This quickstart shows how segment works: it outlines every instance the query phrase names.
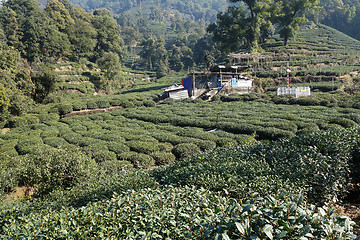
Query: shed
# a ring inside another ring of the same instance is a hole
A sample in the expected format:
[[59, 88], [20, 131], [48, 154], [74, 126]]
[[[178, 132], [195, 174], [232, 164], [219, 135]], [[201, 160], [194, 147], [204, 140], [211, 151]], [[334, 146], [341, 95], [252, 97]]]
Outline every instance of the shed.
[[160, 95], [161, 97], [161, 99], [171, 98], [179, 100], [180, 99], [184, 99], [189, 98], [189, 95], [187, 90], [186, 89], [185, 90], [183, 85], [178, 85], [176, 84], [164, 89], [164, 92]]
[[212, 90], [217, 89], [215, 94], [219, 92], [223, 89], [232, 90], [238, 92], [249, 92], [252, 90], [253, 80], [246, 76], [245, 70], [246, 71], [252, 66], [232, 66], [218, 65], [214, 67], [209, 71], [198, 72], [194, 71], [192, 74], [192, 81], [191, 96], [196, 98], [208, 92], [215, 92]]

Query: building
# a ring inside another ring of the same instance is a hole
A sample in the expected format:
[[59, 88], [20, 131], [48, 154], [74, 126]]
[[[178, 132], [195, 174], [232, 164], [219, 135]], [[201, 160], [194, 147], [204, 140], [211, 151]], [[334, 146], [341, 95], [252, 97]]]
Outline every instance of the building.
[[230, 66], [218, 65], [213, 67], [210, 71], [198, 72], [194, 71], [191, 75], [192, 75], [191, 82], [191, 89], [186, 88], [194, 99], [203, 95], [210, 95], [211, 98], [214, 94], [222, 93], [227, 94], [236, 92], [239, 93], [247, 93], [252, 91], [253, 87], [253, 80], [249, 78], [245, 72], [251, 67], [249, 66]]

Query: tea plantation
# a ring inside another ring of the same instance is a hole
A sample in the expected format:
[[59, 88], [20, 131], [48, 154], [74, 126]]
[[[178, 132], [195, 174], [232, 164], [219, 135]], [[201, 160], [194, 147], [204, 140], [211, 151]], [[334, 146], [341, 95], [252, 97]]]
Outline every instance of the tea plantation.
[[[254, 79], [256, 92], [246, 94], [217, 95], [211, 101], [195, 100], [174, 101], [169, 99], [158, 105], [159, 95], [163, 88], [180, 81], [186, 74], [182, 73], [171, 75], [153, 82], [141, 80], [111, 94], [102, 92], [94, 95], [100, 82], [94, 68], [87, 73], [79, 70], [59, 70], [57, 92], [46, 97], [41, 105], [31, 106], [22, 116], [13, 116], [1, 125], [9, 131], [0, 135], [0, 239], [269, 239], [356, 239], [360, 229], [352, 220], [331, 208], [348, 197], [350, 185], [360, 184], [360, 148], [359, 55], [360, 43], [322, 25], [316, 26], [309, 24], [285, 50], [276, 36], [262, 47], [268, 49], [266, 61], [248, 62], [254, 65], [254, 71], [250, 73]], [[303, 99], [289, 96], [276, 96], [276, 88], [284, 84], [282, 67], [291, 60], [292, 84], [311, 86], [312, 95]], [[30, 192], [17, 197], [19, 186]], [[123, 73], [124, 80], [140, 73]], [[118, 86], [106, 86], [101, 89], [115, 90]], [[147, 74], [140, 74], [138, 78], [147, 79]]]
[[[1, 238], [60, 239], [89, 238], [130, 239], [346, 239], [355, 238], [354, 224], [349, 218], [340, 216], [329, 207], [346, 196], [349, 183], [359, 182], [359, 158], [360, 146], [359, 109], [355, 108], [356, 97], [347, 105], [336, 104], [329, 106], [322, 104], [299, 104], [299, 99], [290, 99], [281, 104], [271, 93], [265, 94], [256, 94], [222, 97], [218, 101], [206, 102], [199, 100], [167, 101], [163, 104], [133, 105], [122, 109], [104, 113], [60, 118], [54, 113], [54, 118], [25, 123], [13, 128], [0, 138], [1, 156], [1, 190], [8, 193], [17, 186], [28, 186], [36, 190], [31, 200], [25, 197], [20, 201], [3, 201], [1, 208], [2, 219], [0, 234]], [[341, 98], [341, 93], [332, 92], [333, 98]], [[28, 114], [20, 119], [31, 119]], [[158, 167], [154, 170], [140, 170]]]

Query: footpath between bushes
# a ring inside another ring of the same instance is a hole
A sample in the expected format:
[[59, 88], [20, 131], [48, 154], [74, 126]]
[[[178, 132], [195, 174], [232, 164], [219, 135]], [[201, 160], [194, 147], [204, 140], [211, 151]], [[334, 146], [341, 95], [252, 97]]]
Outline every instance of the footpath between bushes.
[[124, 108], [121, 106], [115, 106], [113, 107], [104, 108], [94, 109], [89, 109], [77, 111], [73, 111], [69, 113], [62, 115], [61, 118], [71, 117], [76, 116], [83, 115], [94, 114], [99, 113], [112, 111]]

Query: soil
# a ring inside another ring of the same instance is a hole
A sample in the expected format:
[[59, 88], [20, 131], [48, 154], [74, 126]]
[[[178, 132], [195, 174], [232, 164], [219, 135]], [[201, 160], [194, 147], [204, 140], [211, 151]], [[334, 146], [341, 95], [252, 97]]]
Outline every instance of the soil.
[[350, 187], [350, 192], [346, 198], [344, 199], [343, 203], [339, 205], [335, 205], [334, 207], [336, 211], [343, 215], [350, 217], [356, 224], [354, 227], [354, 231], [356, 235], [360, 237], [360, 183], [356, 183], [358, 184], [352, 184]]
[[2, 134], [6, 134], [10, 129], [11, 128], [3, 128], [1, 131]]
[[106, 108], [95, 109], [91, 109], [76, 111], [74, 111], [70, 113], [63, 115], [62, 118], [69, 117], [77, 116], [82, 115], [92, 114], [104, 112], [113, 111], [118, 109], [122, 109], [122, 106], [116, 106], [112, 107]]
[[18, 187], [14, 189], [16, 190], [7, 196], [5, 201], [10, 202], [12, 202], [20, 198], [31, 198], [33, 195], [35, 191], [35, 189], [29, 186], [20, 186], [22, 187]]

